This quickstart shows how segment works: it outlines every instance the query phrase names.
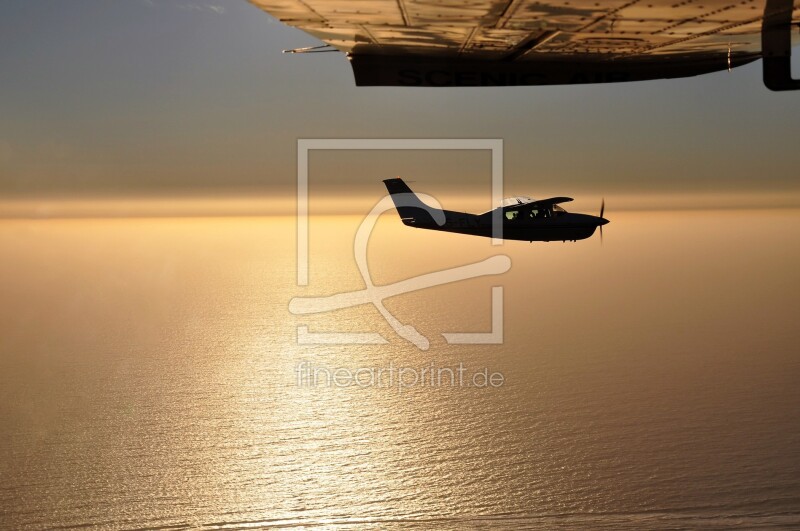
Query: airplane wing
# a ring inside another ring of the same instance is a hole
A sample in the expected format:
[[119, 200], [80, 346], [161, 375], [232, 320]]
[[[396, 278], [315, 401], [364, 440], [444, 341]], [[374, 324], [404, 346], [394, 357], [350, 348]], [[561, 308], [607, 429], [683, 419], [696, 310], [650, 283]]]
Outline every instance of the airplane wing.
[[536, 200], [528, 205], [533, 205], [546, 207], [550, 207], [553, 205], [569, 202], [573, 201], [573, 198], [565, 197], [555, 197], [551, 198], [539, 200]]
[[792, 42], [800, 40], [794, 26], [800, 26], [800, 0], [469, 0], [248, 0], [286, 24], [300, 29], [349, 56], [357, 85], [408, 86], [498, 86], [617, 82], [690, 76], [732, 68], [765, 56], [765, 83], [774, 90], [800, 89], [796, 80], [792, 80], [789, 61]]

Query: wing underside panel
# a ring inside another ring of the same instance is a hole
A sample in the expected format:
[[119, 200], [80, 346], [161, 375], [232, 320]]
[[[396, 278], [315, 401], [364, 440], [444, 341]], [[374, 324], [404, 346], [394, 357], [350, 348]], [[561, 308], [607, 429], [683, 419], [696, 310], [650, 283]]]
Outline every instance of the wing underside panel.
[[[543, 56], [576, 56], [586, 60], [607, 60], [612, 58], [717, 53], [750, 54], [760, 52], [760, 28], [766, 0], [605, 0], [601, 2], [590, 0], [555, 1], [551, 0], [411, 0], [249, 0], [291, 27], [296, 27], [345, 52], [388, 55], [423, 55], [427, 57], [459, 57], [479, 60], [486, 59], [536, 60]], [[800, 2], [794, 2], [793, 23], [800, 23]]]

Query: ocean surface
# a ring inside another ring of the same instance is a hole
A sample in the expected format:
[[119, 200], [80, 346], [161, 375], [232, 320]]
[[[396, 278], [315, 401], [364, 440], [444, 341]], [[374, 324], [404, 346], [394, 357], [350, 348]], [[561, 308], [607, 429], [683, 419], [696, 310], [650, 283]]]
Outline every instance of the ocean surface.
[[[193, 218], [1, 220], [0, 230], [0, 528], [208, 529], [273, 528], [342, 529], [593, 529], [800, 528], [800, 210], [736, 210], [667, 212], [609, 212], [603, 246], [598, 236], [578, 243], [510, 243], [494, 248], [487, 239], [407, 229], [391, 213], [379, 218], [367, 252], [371, 280], [384, 285], [501, 255], [510, 257], [510, 271], [393, 296], [384, 301], [387, 314], [430, 340], [426, 351], [400, 336], [372, 303], [311, 315], [292, 315], [289, 300], [364, 289], [354, 256], [354, 236], [361, 219], [345, 216], [311, 218], [307, 286], [297, 286], [297, 233], [294, 218]], [[448, 344], [442, 334], [493, 331], [492, 286], [502, 286], [501, 344]], [[337, 344], [332, 333], [380, 334], [384, 344]]]

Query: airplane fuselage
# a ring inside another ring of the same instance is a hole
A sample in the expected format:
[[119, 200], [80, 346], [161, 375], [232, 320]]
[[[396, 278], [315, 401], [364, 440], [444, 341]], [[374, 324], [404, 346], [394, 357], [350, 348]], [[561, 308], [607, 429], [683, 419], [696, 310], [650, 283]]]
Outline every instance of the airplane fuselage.
[[[557, 205], [573, 200], [567, 197], [556, 197], [535, 201], [526, 197], [510, 198], [504, 201], [504, 205], [482, 214], [474, 214], [433, 208], [423, 202], [400, 178], [383, 180], [394, 202], [402, 222], [409, 227], [486, 237], [498, 236], [503, 239], [525, 241], [574, 241], [586, 239], [593, 235], [596, 229], [609, 222], [602, 217], [603, 207], [599, 217], [584, 214], [570, 213]], [[493, 229], [495, 220], [502, 223], [502, 235], [495, 235]]]
[[[507, 219], [505, 215], [501, 216], [503, 225], [502, 238], [508, 240], [531, 241], [576, 241], [591, 237], [599, 226], [608, 222], [602, 218], [583, 214], [563, 212], [552, 217], [542, 218], [523, 218]], [[403, 223], [410, 227], [487, 237], [493, 237], [492, 224], [492, 211], [480, 215], [444, 210], [445, 220], [444, 224], [440, 225], [432, 218], [421, 220], [404, 219]]]

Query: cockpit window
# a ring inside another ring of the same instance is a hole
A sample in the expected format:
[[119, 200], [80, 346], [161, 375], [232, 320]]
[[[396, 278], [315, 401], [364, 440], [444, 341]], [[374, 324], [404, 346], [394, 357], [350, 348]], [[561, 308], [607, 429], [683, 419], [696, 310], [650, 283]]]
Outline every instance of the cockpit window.
[[519, 211], [513, 210], [515, 211], [507, 211], [506, 210], [505, 215], [508, 220], [516, 220], [518, 217]]

